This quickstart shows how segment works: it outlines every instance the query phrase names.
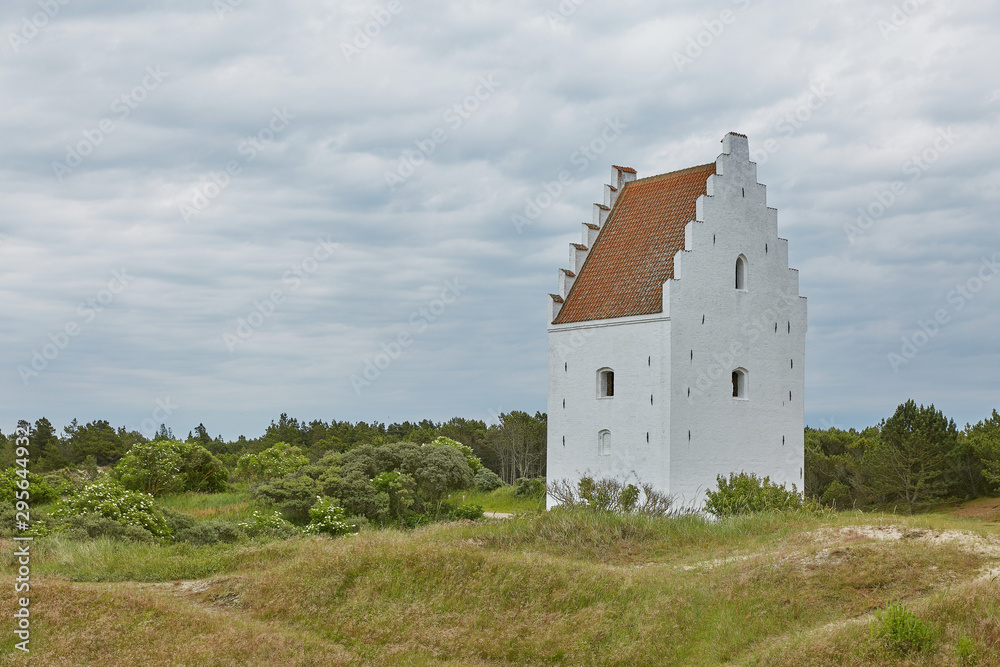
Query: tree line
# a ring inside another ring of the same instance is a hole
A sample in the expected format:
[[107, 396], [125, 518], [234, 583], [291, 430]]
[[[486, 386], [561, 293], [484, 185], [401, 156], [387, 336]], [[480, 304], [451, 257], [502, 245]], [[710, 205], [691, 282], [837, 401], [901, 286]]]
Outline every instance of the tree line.
[[959, 430], [955, 423], [932, 405], [920, 406], [911, 400], [898, 406], [894, 414], [877, 425], [859, 431], [833, 428], [825, 430], [805, 429], [805, 495], [842, 509], [875, 505], [899, 505], [912, 513], [916, 508], [947, 499], [969, 499], [1000, 493], [1000, 416], [995, 409], [989, 418]]
[[[225, 441], [221, 436], [212, 437], [204, 425], [200, 424], [189, 432], [185, 442], [201, 445], [234, 472], [240, 458], [245, 454], [258, 454], [281, 442], [299, 448], [311, 462], [317, 462], [329, 453], [345, 453], [360, 446], [376, 446], [398, 442], [429, 443], [440, 437], [449, 438], [468, 446], [484, 465], [511, 485], [519, 478], [545, 477], [547, 414], [513, 411], [498, 415], [498, 423], [489, 426], [483, 421], [456, 417], [446, 422], [427, 420], [391, 424], [341, 421], [300, 421], [283, 413], [258, 437]], [[72, 466], [108, 466], [117, 464], [136, 444], [176, 440], [171, 430], [163, 424], [152, 439], [137, 431], [111, 425], [107, 420], [95, 420], [82, 425], [75, 419], [59, 433], [47, 418], [43, 417], [31, 423], [22, 419], [17, 426], [30, 428], [30, 463], [33, 472], [42, 473]], [[0, 433], [0, 470], [14, 464], [14, 438]]]

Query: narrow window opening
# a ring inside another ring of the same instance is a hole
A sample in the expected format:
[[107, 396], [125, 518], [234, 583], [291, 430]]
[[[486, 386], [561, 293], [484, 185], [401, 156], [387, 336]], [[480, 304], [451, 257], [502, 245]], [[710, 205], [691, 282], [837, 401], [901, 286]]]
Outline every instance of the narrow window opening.
[[790, 320], [788, 320], [788, 333], [792, 333], [792, 321]]
[[742, 196], [745, 197], [745, 188], [741, 188]]
[[785, 437], [783, 434], [782, 439], [782, 446], [786, 445], [785, 444]]
[[705, 315], [703, 314], [701, 323], [702, 323], [703, 326], [705, 323]]
[[565, 436], [562, 436], [562, 446], [565, 447], [565, 440], [566, 442]]
[[649, 440], [649, 432], [646, 432], [646, 441], [648, 444]]
[[614, 371], [610, 369], [604, 369], [598, 372], [598, 397], [605, 398], [613, 397], [615, 392], [614, 375]]
[[765, 247], [765, 254], [769, 253], [768, 252], [768, 245], [766, 242]]
[[693, 361], [693, 350], [691, 350], [690, 353], [690, 361], [694, 362]]
[[691, 440], [691, 432], [689, 429], [688, 433], [688, 437], [689, 443]]
[[792, 399], [792, 393], [793, 392], [789, 391], [789, 401], [793, 400]]
[[647, 365], [651, 367], [651, 356], [649, 356], [648, 359]]
[[713, 234], [713, 245], [715, 245], [716, 241], [716, 236], [717, 235]]
[[653, 395], [651, 395], [650, 398], [650, 404], [653, 405]]
[[792, 359], [790, 359], [790, 369], [794, 369], [794, 360]]
[[689, 386], [687, 389], [687, 397], [690, 397], [691, 393], [691, 390]]
[[745, 369], [735, 369], [732, 373], [732, 397], [743, 399], [747, 398], [746, 373]]
[[777, 328], [777, 323], [775, 323], [774, 327], [774, 331], [776, 334]]
[[565, 410], [566, 405], [566, 401], [564, 398], [562, 401], [562, 406]]
[[606, 456], [611, 454], [611, 436], [610, 431], [604, 430], [599, 432], [598, 437], [598, 443], [599, 455]]
[[745, 290], [747, 289], [746, 285], [747, 263], [745, 258], [741, 255], [736, 261], [735, 272], [735, 288], [738, 290]]
[[568, 362], [564, 362], [564, 371], [568, 371]]

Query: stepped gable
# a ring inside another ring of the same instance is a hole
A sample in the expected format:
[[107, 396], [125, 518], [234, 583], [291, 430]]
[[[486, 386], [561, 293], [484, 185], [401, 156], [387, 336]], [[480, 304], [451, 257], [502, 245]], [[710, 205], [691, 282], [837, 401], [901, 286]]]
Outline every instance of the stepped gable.
[[553, 324], [559, 324], [657, 313], [662, 312], [662, 284], [674, 276], [673, 256], [684, 247], [686, 224], [695, 219], [697, 198], [706, 194], [706, 179], [717, 171], [715, 162], [665, 174], [624, 182], [626, 174], [634, 176], [634, 169], [617, 167], [619, 179], [615, 200], [581, 266], [561, 304], [554, 304]]

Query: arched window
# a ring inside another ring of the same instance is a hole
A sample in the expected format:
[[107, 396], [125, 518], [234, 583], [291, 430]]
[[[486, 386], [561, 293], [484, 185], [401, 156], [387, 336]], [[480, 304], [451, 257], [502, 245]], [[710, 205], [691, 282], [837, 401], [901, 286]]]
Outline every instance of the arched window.
[[732, 371], [732, 397], [740, 399], [747, 399], [747, 371], [741, 367]]
[[611, 451], [611, 433], [607, 430], [601, 430], [598, 435], [598, 454], [602, 456], [610, 455]]
[[742, 254], [737, 258], [735, 270], [735, 289], [745, 291], [747, 288], [747, 260]]
[[609, 398], [614, 396], [615, 394], [614, 371], [609, 368], [605, 368], [598, 371], [598, 398]]

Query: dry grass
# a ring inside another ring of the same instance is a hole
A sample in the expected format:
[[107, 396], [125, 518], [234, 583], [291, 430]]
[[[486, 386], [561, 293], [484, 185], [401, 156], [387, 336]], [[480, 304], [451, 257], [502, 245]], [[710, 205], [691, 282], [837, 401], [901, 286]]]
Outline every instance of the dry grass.
[[[940, 629], [935, 654], [907, 664], [958, 665], [954, 646], [961, 636], [971, 637], [983, 664], [1000, 664], [1000, 583], [981, 576], [985, 568], [1000, 566], [997, 529], [976, 522], [939, 516], [901, 517], [852, 514], [828, 516], [760, 516], [713, 523], [690, 517], [671, 520], [637, 517], [615, 518], [577, 512], [555, 512], [484, 524], [437, 524], [414, 531], [372, 531], [334, 541], [318, 538], [220, 550], [132, 554], [154, 565], [159, 557], [173, 564], [171, 572], [197, 571], [199, 556], [214, 558], [213, 572], [197, 581], [141, 583], [71, 583], [62, 578], [99, 579], [101, 556], [69, 544], [54, 544], [41, 556], [45, 583], [34, 592], [37, 605], [30, 664], [269, 664], [501, 665], [505, 664], [686, 665], [874, 665], [887, 663], [867, 646], [867, 615], [896, 598]], [[130, 565], [150, 582], [155, 568]], [[123, 552], [107, 566], [125, 567]]]

